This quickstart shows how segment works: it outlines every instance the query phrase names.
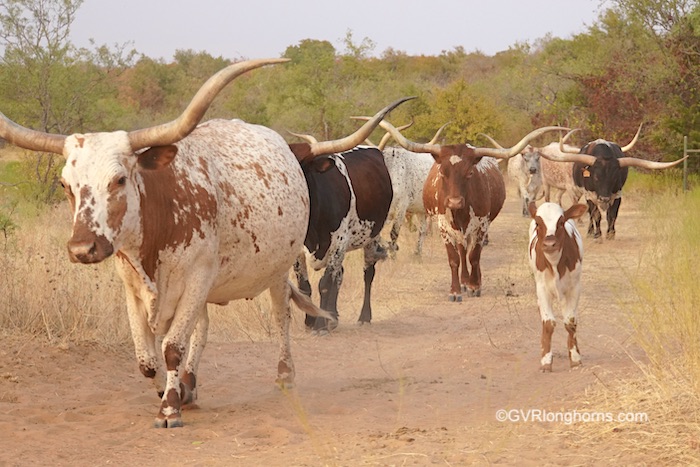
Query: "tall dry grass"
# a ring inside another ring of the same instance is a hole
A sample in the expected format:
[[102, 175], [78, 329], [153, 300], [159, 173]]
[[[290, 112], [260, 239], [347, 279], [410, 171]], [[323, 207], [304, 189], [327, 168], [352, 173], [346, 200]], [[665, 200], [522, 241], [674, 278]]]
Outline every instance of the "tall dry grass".
[[[629, 309], [629, 317], [634, 329], [634, 337], [644, 351], [647, 361], [637, 363], [641, 376], [597, 388], [590, 395], [588, 403], [598, 411], [617, 413], [645, 413], [649, 421], [639, 424], [617, 424], [581, 425], [572, 430], [578, 446], [616, 440], [621, 448], [620, 457], [643, 455], [659, 464], [672, 465], [700, 465], [700, 190], [683, 194], [673, 186], [673, 190], [653, 189], [646, 204], [651, 220], [647, 228], [654, 234], [642, 253], [638, 273], [631, 281], [636, 293], [637, 300]], [[645, 185], [653, 186], [654, 181], [646, 180]]]

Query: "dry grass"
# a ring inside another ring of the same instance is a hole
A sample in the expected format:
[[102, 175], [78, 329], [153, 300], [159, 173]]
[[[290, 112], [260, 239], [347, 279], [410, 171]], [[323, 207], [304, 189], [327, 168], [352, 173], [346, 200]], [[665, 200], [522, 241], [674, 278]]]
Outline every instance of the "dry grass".
[[655, 234], [643, 253], [638, 276], [632, 279], [636, 290], [637, 302], [630, 309], [630, 321], [635, 330], [635, 338], [644, 351], [647, 362], [636, 362], [642, 376], [596, 387], [589, 395], [588, 405], [598, 411], [613, 413], [645, 413], [649, 421], [642, 423], [582, 424], [563, 434], [569, 436], [575, 446], [596, 445], [614, 439], [619, 447], [618, 459], [629, 459], [641, 454], [654, 460], [653, 464], [676, 465], [700, 464], [700, 291], [698, 279], [698, 266], [700, 259], [700, 193], [696, 192], [683, 195], [665, 193], [655, 195], [654, 203], [647, 204], [652, 213], [653, 224], [649, 226]]

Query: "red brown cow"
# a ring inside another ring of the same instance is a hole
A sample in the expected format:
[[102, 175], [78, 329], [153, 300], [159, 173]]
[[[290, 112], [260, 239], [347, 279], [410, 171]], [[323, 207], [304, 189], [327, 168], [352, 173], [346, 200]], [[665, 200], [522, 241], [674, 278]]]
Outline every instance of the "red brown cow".
[[533, 139], [549, 131], [565, 129], [558, 127], [546, 127], [533, 131], [511, 148], [479, 148], [464, 144], [450, 145], [422, 144], [409, 141], [388, 123], [383, 122], [379, 125], [390, 133], [399, 144], [410, 151], [430, 153], [435, 160], [424, 186], [423, 195], [424, 204], [429, 215], [437, 217], [440, 233], [446, 247], [452, 278], [448, 300], [453, 301], [462, 301], [462, 292], [466, 292], [471, 296], [481, 296], [481, 279], [480, 260], [482, 248], [490, 225], [502, 208], [506, 195], [503, 177], [498, 167], [496, 158], [507, 159], [517, 154]]
[[560, 205], [550, 202], [543, 203], [538, 209], [533, 201], [529, 206], [529, 212], [532, 218], [530, 225], [530, 236], [528, 253], [530, 265], [534, 275], [538, 304], [542, 322], [541, 351], [541, 371], [552, 372], [552, 361], [551, 340], [555, 325], [553, 306], [556, 300], [561, 304], [565, 327], [568, 332], [568, 350], [571, 368], [582, 364], [576, 336], [577, 325], [576, 314], [580, 295], [583, 252], [583, 241], [572, 219], [577, 219], [586, 212], [587, 207], [582, 204], [576, 204], [564, 211]]
[[219, 91], [238, 75], [263, 65], [285, 62], [285, 58], [242, 62], [229, 66], [208, 79], [180, 117], [169, 123], [136, 131], [63, 135], [42, 133], [19, 126], [0, 114], [0, 136], [25, 149], [63, 154], [67, 160], [61, 178], [73, 212], [73, 231], [67, 247], [71, 261], [94, 264], [114, 255], [116, 267], [124, 283], [130, 324], [140, 371], [153, 381], [162, 398], [154, 426], [171, 428], [182, 426], [181, 406], [196, 399], [196, 371], [206, 342], [208, 325], [207, 303], [222, 304], [235, 299], [250, 299], [269, 289], [279, 346], [278, 384], [292, 384], [295, 375], [289, 341], [290, 299], [308, 313], [331, 318], [289, 283], [289, 272], [303, 246], [309, 215], [309, 195], [300, 165], [282, 137], [270, 129], [236, 120], [212, 120], [196, 126]]

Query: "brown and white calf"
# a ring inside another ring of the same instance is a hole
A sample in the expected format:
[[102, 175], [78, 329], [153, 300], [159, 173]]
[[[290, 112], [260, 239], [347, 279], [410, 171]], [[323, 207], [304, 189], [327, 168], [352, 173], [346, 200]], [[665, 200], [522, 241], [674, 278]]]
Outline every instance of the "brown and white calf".
[[250, 299], [268, 289], [279, 342], [278, 383], [284, 385], [293, 382], [295, 372], [289, 348], [290, 299], [308, 313], [331, 318], [329, 314], [314, 305], [289, 282], [289, 271], [303, 247], [309, 216], [309, 195], [301, 167], [283, 137], [270, 129], [236, 120], [213, 120], [197, 125], [217, 94], [227, 83], [246, 71], [287, 59], [245, 61], [229, 66], [208, 79], [179, 118], [168, 123], [134, 131], [64, 135], [43, 133], [19, 126], [0, 114], [0, 136], [25, 149], [63, 154], [66, 160], [61, 180], [73, 211], [73, 231], [67, 247], [71, 261], [87, 264], [100, 262], [112, 256], [125, 287], [127, 309], [139, 368], [143, 375], [153, 380], [161, 399], [155, 427], [182, 427], [181, 406], [196, 399], [196, 371], [208, 335], [207, 303], [222, 304], [235, 299]]
[[571, 368], [581, 365], [581, 358], [576, 338], [577, 320], [576, 316], [580, 293], [583, 253], [583, 242], [573, 220], [583, 215], [588, 208], [582, 204], [576, 204], [564, 211], [560, 205], [552, 202], [545, 202], [538, 208], [533, 201], [529, 206], [529, 211], [532, 218], [530, 225], [529, 260], [535, 279], [537, 298], [542, 324], [541, 349], [541, 371], [552, 372], [552, 358], [551, 341], [556, 322], [553, 307], [557, 299], [561, 307], [565, 326], [568, 333], [568, 350]]

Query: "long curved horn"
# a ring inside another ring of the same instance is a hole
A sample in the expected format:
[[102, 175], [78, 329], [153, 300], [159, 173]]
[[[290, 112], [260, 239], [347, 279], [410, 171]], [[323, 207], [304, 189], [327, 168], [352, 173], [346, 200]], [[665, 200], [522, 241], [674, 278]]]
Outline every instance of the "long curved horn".
[[639, 127], [632, 141], [627, 145], [621, 148], [622, 153], [629, 151], [636, 143], [640, 135], [641, 130], [643, 125], [643, 121]]
[[572, 135], [576, 132], [580, 131], [580, 129], [579, 128], [575, 128], [568, 132], [564, 137], [560, 139], [559, 144], [559, 149], [561, 153], [568, 154], [579, 154], [580, 152], [580, 148], [579, 150], [575, 150], [567, 148], [564, 145], [571, 135]]
[[309, 143], [313, 144], [318, 142], [314, 136], [306, 134], [301, 134], [297, 133], [287, 130], [288, 133], [299, 138], [303, 139]]
[[[379, 126], [390, 134], [393, 139], [402, 147], [412, 152], [423, 153], [429, 153], [439, 157], [441, 146], [436, 144], [429, 144], [417, 143], [409, 140], [402, 135], [397, 128], [388, 122], [384, 121], [380, 121]], [[354, 118], [364, 120], [369, 117], [352, 117]]]
[[[383, 136], [378, 146], [377, 145], [378, 149], [382, 150], [384, 149], [391, 138], [391, 134], [387, 132]], [[399, 127], [398, 128], [399, 132], [409, 128], [413, 125], [414, 121], [411, 121], [410, 123], [403, 125]]]
[[402, 98], [387, 106], [376, 114], [356, 131], [352, 134], [338, 140], [327, 141], [310, 144], [309, 153], [312, 156], [337, 153], [349, 150], [360, 144], [365, 140], [388, 113], [402, 103], [417, 97]]
[[491, 137], [488, 135], [483, 133], [479, 133], [478, 136], [481, 136], [485, 138], [490, 141], [492, 145], [499, 149], [503, 149], [503, 147], [496, 141]]
[[450, 121], [442, 125], [437, 131], [434, 136], [427, 144], [435, 144], [437, 141], [444, 128], [453, 122]]
[[537, 129], [531, 132], [524, 137], [517, 144], [510, 148], [505, 149], [503, 148], [499, 149], [493, 148], [474, 148], [475, 155], [496, 157], [502, 159], [507, 159], [521, 152], [526, 147], [529, 142], [547, 132], [554, 131], [566, 131], [570, 128], [554, 126], [550, 126]]
[[685, 157], [675, 161], [671, 162], [657, 162], [641, 159], [630, 157], [625, 157], [618, 159], [620, 167], [635, 167], [658, 170], [665, 169], [675, 166], [679, 164], [690, 156], [685, 156]]
[[240, 75], [253, 69], [268, 65], [288, 62], [289, 59], [281, 58], [279, 59], [269, 59], [249, 60], [233, 64], [221, 70], [208, 79], [195, 95], [188, 106], [178, 118], [170, 122], [156, 126], [132, 131], [127, 134], [133, 151], [148, 147], [166, 145], [179, 141], [190, 133], [200, 121], [216, 96], [227, 84]]
[[9, 119], [0, 112], [0, 136], [12, 144], [19, 147], [35, 151], [45, 152], [49, 152], [57, 154], [63, 154], [63, 150], [66, 137], [65, 135], [51, 134], [30, 129], [17, 124]]

